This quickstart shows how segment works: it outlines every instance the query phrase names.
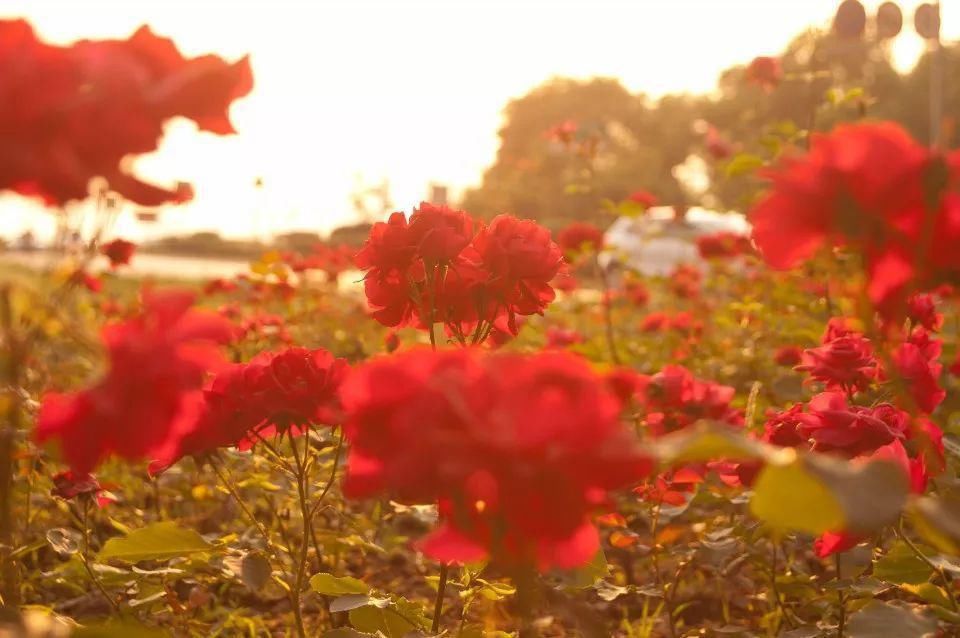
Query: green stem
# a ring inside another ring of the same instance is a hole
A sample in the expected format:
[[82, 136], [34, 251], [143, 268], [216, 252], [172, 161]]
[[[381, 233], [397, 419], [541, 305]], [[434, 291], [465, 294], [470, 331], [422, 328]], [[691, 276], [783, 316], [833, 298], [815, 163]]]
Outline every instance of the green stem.
[[89, 539], [90, 535], [89, 520], [89, 515], [90, 497], [86, 495], [81, 497], [83, 501], [82, 514], [82, 538], [83, 542], [80, 554], [81, 561], [92, 582], [111, 606], [115, 614], [120, 615], [120, 607], [114, 598], [110, 596], [106, 589], [92, 568], [89, 561]]
[[447, 563], [441, 563], [440, 569], [438, 587], [434, 607], [434, 612], [432, 624], [432, 633], [435, 634], [439, 633], [445, 591], [448, 578], [449, 566]]
[[303, 435], [305, 443], [302, 459], [299, 454], [295, 437], [291, 434], [290, 439], [296, 470], [297, 493], [301, 516], [301, 535], [300, 550], [294, 566], [295, 570], [292, 597], [293, 609], [297, 632], [299, 638], [306, 638], [306, 631], [302, 613], [302, 593], [304, 582], [309, 544], [308, 539], [311, 533], [311, 511], [309, 503], [309, 473], [310, 462], [309, 458], [310, 445], [309, 440], [310, 430], [308, 425]]
[[8, 353], [5, 374], [0, 379], [0, 387], [5, 386], [8, 399], [4, 422], [0, 424], [0, 576], [2, 583], [0, 590], [3, 605], [16, 606], [20, 601], [18, 572], [11, 554], [14, 545], [13, 514], [13, 478], [15, 470], [15, 438], [20, 429], [21, 408], [20, 381], [24, 351], [15, 333], [12, 303], [11, 299], [12, 291], [8, 285], [0, 290], [0, 323], [3, 329], [2, 342]]
[[[843, 638], [846, 621], [846, 598], [842, 590], [838, 587], [837, 593], [839, 610], [839, 616], [837, 632], [837, 638]], [[838, 552], [835, 556], [835, 561], [836, 575], [838, 582], [841, 580], [841, 558]]]

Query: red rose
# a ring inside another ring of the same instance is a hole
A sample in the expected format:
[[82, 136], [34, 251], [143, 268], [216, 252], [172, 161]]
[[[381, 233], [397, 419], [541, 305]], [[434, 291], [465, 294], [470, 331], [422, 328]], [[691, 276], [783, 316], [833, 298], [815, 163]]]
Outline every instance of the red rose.
[[762, 440], [773, 445], [781, 447], [805, 447], [808, 443], [808, 438], [802, 433], [801, 428], [809, 417], [803, 413], [803, 404], [795, 404], [787, 410], [779, 412], [770, 412], [764, 425]]
[[338, 393], [348, 371], [346, 360], [334, 358], [327, 350], [294, 347], [275, 353], [265, 351], [246, 364], [233, 364], [216, 375], [204, 388], [202, 405], [196, 417], [189, 425], [178, 447], [165, 457], [158, 457], [157, 467], [167, 467], [182, 456], [206, 454], [220, 447], [239, 445], [243, 450], [254, 445], [261, 439], [287, 433], [298, 435], [309, 425], [338, 425], [343, 418]]
[[670, 286], [672, 291], [680, 298], [694, 298], [699, 295], [702, 278], [702, 274], [697, 267], [689, 264], [679, 264], [670, 276]]
[[722, 231], [697, 237], [697, 245], [700, 256], [705, 259], [725, 259], [737, 257], [751, 251], [750, 239], [743, 235], [726, 231]]
[[842, 453], [850, 458], [869, 452], [894, 441], [905, 439], [910, 426], [910, 416], [898, 409], [886, 404], [871, 408], [848, 405], [846, 397], [839, 392], [825, 392], [814, 397], [809, 403], [809, 415], [798, 428], [803, 436], [811, 440], [813, 451]]
[[657, 203], [657, 198], [652, 194], [644, 190], [638, 190], [627, 196], [627, 201], [632, 202], [641, 206], [645, 209], [655, 206]]
[[649, 302], [650, 294], [646, 286], [640, 281], [633, 279], [628, 279], [624, 285], [624, 294], [631, 303], [638, 307], [643, 307]]
[[943, 324], [944, 319], [943, 315], [936, 310], [936, 298], [931, 294], [917, 294], [910, 297], [907, 301], [907, 316], [915, 326], [921, 326], [927, 330], [934, 332], [939, 331]]
[[783, 77], [783, 71], [780, 62], [777, 58], [766, 56], [758, 56], [746, 67], [745, 76], [747, 82], [759, 86], [765, 90], [770, 91], [774, 89], [781, 81]]
[[102, 334], [109, 361], [109, 368], [105, 376], [91, 388], [74, 394], [48, 393], [44, 398], [37, 421], [36, 436], [40, 443], [57, 438], [63, 455], [76, 474], [87, 474], [103, 459], [112, 454], [130, 460], [170, 456], [197, 409], [196, 397], [207, 372], [224, 364], [218, 344], [229, 342], [232, 331], [229, 322], [218, 315], [189, 309], [194, 299], [189, 292], [149, 292], [143, 294], [144, 307], [140, 314], [124, 322], [107, 325]]
[[101, 253], [109, 259], [111, 268], [116, 268], [121, 265], [128, 265], [138, 245], [123, 239], [115, 239], [101, 247]]
[[52, 477], [53, 487], [50, 495], [67, 500], [71, 500], [75, 498], [92, 498], [97, 505], [102, 508], [116, 501], [116, 497], [105, 489], [92, 474], [78, 474], [69, 470], [57, 474]]
[[557, 242], [568, 261], [572, 261], [577, 257], [583, 254], [599, 252], [602, 248], [604, 241], [603, 232], [593, 224], [582, 222], [574, 222], [560, 231]]
[[543, 353], [531, 356], [488, 354], [476, 349], [437, 352], [415, 351], [371, 360], [357, 369], [344, 385], [342, 394], [347, 416], [345, 430], [351, 446], [344, 488], [349, 497], [391, 496], [408, 502], [439, 502], [442, 526], [421, 545], [426, 553], [441, 561], [463, 561], [489, 556], [500, 564], [570, 567], [587, 563], [598, 549], [598, 538], [590, 516], [609, 490], [623, 487], [643, 476], [650, 467], [620, 423], [621, 402], [583, 361], [565, 353]]
[[551, 348], [562, 349], [583, 342], [585, 337], [574, 329], [565, 329], [554, 326], [551, 326], [546, 329], [546, 348]]
[[653, 376], [640, 375], [637, 379], [637, 400], [645, 416], [645, 422], [652, 436], [658, 436], [687, 427], [701, 419], [720, 421], [736, 427], [743, 426], [742, 413], [730, 405], [735, 393], [734, 388], [698, 379], [687, 369], [678, 365], [669, 365]]
[[902, 343], [893, 354], [893, 360], [897, 373], [905, 383], [915, 405], [922, 413], [931, 414], [946, 396], [946, 392], [939, 384], [939, 379], [943, 366], [936, 360], [940, 357], [942, 342], [938, 340], [932, 340], [922, 328], [918, 328], [911, 336], [909, 341]]
[[777, 365], [791, 367], [800, 364], [802, 359], [803, 349], [799, 346], [791, 345], [779, 347], [775, 352], [773, 359]]
[[929, 289], [954, 277], [960, 269], [960, 253], [953, 248], [960, 237], [960, 196], [951, 190], [960, 178], [958, 165], [914, 141], [901, 127], [891, 123], [865, 123], [840, 126], [830, 133], [813, 137], [808, 154], [788, 157], [775, 169], [767, 172], [773, 186], [750, 213], [754, 240], [768, 263], [777, 268], [790, 268], [811, 257], [823, 245], [852, 247], [861, 254], [866, 265], [868, 297], [885, 320], [901, 319], [906, 311], [906, 295], [909, 289]]
[[507, 314], [510, 331], [515, 333], [515, 315], [540, 314], [555, 297], [555, 293], [550, 283], [560, 270], [562, 254], [558, 245], [553, 242], [547, 229], [530, 220], [522, 220], [506, 215], [499, 215], [492, 220], [489, 226], [481, 229], [465, 252], [466, 261], [486, 273], [486, 280], [482, 285], [483, 305], [488, 312]]
[[879, 365], [873, 354], [869, 340], [857, 334], [851, 334], [834, 339], [817, 348], [805, 350], [802, 356], [802, 363], [795, 370], [808, 372], [812, 379], [823, 382], [828, 390], [841, 389], [848, 393], [866, 390], [879, 376]]
[[473, 221], [467, 213], [444, 206], [437, 206], [423, 201], [418, 208], [414, 209], [409, 222], [409, 230], [410, 240], [416, 248], [418, 256], [430, 263], [448, 263], [454, 260], [470, 242], [473, 236]]
[[69, 47], [51, 46], [38, 41], [29, 25], [23, 20], [0, 21], [0, 66], [5, 70], [0, 80], [0, 120], [6, 124], [0, 132], [0, 145], [9, 150], [0, 160], [0, 188], [40, 198], [49, 205], [62, 205], [71, 200], [87, 198], [90, 179], [104, 177], [110, 189], [145, 207], [185, 200], [191, 192], [185, 188], [164, 189], [144, 182], [122, 170], [126, 156], [156, 151], [166, 121], [179, 115], [194, 120], [201, 128], [221, 135], [234, 132], [226, 112], [231, 102], [252, 90], [252, 78], [247, 58], [231, 65], [214, 56], [185, 59], [170, 40], [158, 37], [144, 26], [126, 40], [81, 41]]

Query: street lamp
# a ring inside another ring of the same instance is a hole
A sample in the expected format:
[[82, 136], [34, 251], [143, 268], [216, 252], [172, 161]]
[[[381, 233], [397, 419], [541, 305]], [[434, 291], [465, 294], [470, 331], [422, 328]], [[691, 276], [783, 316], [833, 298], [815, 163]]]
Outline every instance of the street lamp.
[[[940, 34], [940, 0], [921, 4], [914, 13], [914, 27], [917, 33], [929, 43], [931, 54], [929, 92], [930, 142], [931, 146], [939, 146], [943, 108], [943, 50]], [[835, 15], [833, 27], [838, 37], [848, 40], [862, 38], [866, 25], [866, 12], [860, 0], [844, 0], [839, 6]], [[877, 39], [891, 39], [900, 34], [903, 24], [903, 15], [899, 6], [894, 2], [885, 2], [878, 8], [875, 22]]]

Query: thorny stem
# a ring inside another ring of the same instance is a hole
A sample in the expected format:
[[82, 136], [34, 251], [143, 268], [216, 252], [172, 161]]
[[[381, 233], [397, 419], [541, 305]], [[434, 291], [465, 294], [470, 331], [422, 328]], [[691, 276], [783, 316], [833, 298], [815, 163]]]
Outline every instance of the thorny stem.
[[952, 583], [952, 581], [943, 568], [933, 563], [906, 534], [903, 529], [903, 522], [902, 518], [894, 529], [896, 534], [911, 550], [915, 555], [918, 558], [939, 575], [944, 584], [944, 589], [947, 593], [952, 607], [954, 611], [960, 611], [960, 604], [958, 604]]
[[440, 569], [438, 587], [434, 607], [434, 612], [432, 624], [432, 633], [437, 634], [440, 629], [440, 624], [443, 607], [443, 602], [448, 576], [449, 568], [449, 564], [445, 563], [441, 563]]
[[120, 607], [114, 598], [110, 596], [106, 589], [92, 568], [89, 561], [89, 541], [90, 535], [89, 516], [90, 498], [86, 496], [83, 497], [82, 518], [82, 546], [80, 554], [81, 561], [92, 582], [111, 606], [116, 614], [120, 615]]

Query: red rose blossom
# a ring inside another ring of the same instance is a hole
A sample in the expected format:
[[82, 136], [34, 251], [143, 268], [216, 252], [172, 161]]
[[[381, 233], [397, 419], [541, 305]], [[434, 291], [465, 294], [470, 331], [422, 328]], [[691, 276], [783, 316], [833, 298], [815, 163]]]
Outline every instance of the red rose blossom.
[[802, 360], [803, 350], [800, 346], [792, 345], [779, 347], [775, 352], [773, 359], [777, 365], [792, 367], [800, 364]]
[[568, 261], [572, 261], [582, 254], [594, 253], [602, 249], [604, 239], [603, 232], [593, 224], [582, 222], [574, 222], [559, 232], [557, 242]]
[[419, 350], [373, 359], [358, 368], [344, 384], [342, 395], [347, 415], [345, 429], [350, 445], [345, 491], [352, 498], [390, 496], [408, 502], [440, 502], [441, 527], [421, 544], [427, 554], [441, 561], [467, 561], [489, 556], [500, 564], [569, 567], [586, 564], [598, 550], [598, 537], [590, 516], [609, 490], [625, 486], [645, 475], [650, 466], [619, 421], [622, 403], [584, 362], [563, 352], [545, 353], [529, 356], [488, 354], [476, 349], [433, 352]]
[[121, 265], [128, 265], [138, 245], [126, 240], [117, 238], [108, 243], [104, 244], [101, 248], [101, 253], [105, 255], [110, 261], [110, 266], [114, 269]]
[[773, 90], [781, 81], [783, 77], [783, 71], [780, 62], [777, 58], [766, 56], [758, 56], [748, 65], [745, 71], [745, 77], [748, 83], [757, 85], [767, 91]]
[[802, 363], [795, 370], [808, 372], [812, 379], [824, 383], [827, 389], [840, 389], [849, 393], [865, 390], [879, 378], [879, 364], [874, 356], [869, 340], [855, 332], [835, 338], [819, 347], [805, 350], [802, 356]]

